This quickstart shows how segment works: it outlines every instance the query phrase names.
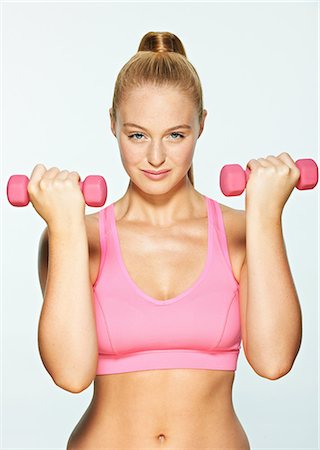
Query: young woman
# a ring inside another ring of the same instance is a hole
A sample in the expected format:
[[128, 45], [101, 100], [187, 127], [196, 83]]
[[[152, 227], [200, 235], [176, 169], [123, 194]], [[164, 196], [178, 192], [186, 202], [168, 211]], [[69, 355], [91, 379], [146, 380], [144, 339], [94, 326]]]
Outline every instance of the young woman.
[[32, 204], [48, 224], [41, 237], [39, 249], [39, 273], [44, 299], [39, 325], [39, 348], [43, 363], [57, 385], [71, 392], [81, 392], [94, 381], [94, 393], [91, 403], [72, 433], [67, 444], [67, 450], [92, 449], [250, 449], [249, 440], [233, 408], [232, 389], [242, 339], [245, 356], [256, 374], [272, 380], [279, 378], [289, 371], [298, 352], [301, 338], [301, 313], [282, 238], [280, 218], [283, 206], [299, 178], [299, 172], [288, 153], [249, 161], [251, 172], [246, 188], [246, 211], [238, 210], [219, 203], [196, 190], [193, 182], [192, 161], [196, 143], [203, 130], [207, 111], [203, 109], [201, 84], [196, 71], [187, 58], [181, 41], [171, 32], [149, 32], [143, 38], [137, 52], [122, 69], [117, 78], [110, 116], [112, 132], [118, 141], [122, 163], [130, 178], [128, 189], [120, 199], [93, 214], [84, 215], [85, 202], [78, 185], [79, 173], [53, 168], [47, 170], [40, 164], [34, 168], [28, 188]]

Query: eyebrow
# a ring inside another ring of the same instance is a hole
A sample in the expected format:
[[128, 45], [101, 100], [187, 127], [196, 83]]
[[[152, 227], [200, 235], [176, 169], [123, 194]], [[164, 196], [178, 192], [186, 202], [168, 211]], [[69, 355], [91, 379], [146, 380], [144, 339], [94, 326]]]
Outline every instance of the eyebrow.
[[[184, 128], [189, 129], [193, 128], [189, 125], [185, 124], [181, 124], [170, 128], [165, 131], [170, 131], [179, 128]], [[147, 129], [139, 125], [132, 123], [128, 122], [123, 124], [124, 127], [129, 126], [138, 128], [142, 129], [146, 131], [148, 131]]]

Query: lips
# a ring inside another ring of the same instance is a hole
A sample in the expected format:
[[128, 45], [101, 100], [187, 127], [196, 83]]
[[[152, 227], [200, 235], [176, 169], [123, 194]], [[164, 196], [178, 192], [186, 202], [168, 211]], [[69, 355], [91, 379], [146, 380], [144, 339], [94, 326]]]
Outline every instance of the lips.
[[171, 169], [167, 169], [167, 170], [156, 171], [142, 170], [145, 172], [153, 174], [159, 174], [164, 173], [169, 171]]
[[149, 171], [141, 170], [143, 171], [145, 176], [150, 179], [159, 181], [165, 178], [171, 170], [170, 168], [169, 170], [153, 171]]

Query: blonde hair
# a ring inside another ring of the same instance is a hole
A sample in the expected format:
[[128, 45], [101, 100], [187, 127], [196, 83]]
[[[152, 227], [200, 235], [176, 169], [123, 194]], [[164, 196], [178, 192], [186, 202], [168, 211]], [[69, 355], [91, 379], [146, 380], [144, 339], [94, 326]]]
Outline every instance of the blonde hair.
[[[112, 116], [116, 121], [116, 112], [119, 107], [121, 101], [125, 99], [126, 94], [132, 88], [144, 86], [146, 84], [150, 84], [157, 87], [164, 86], [171, 86], [176, 87], [187, 94], [194, 103], [197, 109], [199, 122], [203, 119], [203, 97], [201, 83], [198, 75], [192, 64], [188, 61], [184, 47], [180, 39], [172, 33], [168, 32], [148, 32], [143, 36], [139, 45], [137, 53], [122, 67], [117, 77], [115, 85], [112, 106]], [[188, 177], [194, 187], [193, 167], [192, 163], [188, 171]]]

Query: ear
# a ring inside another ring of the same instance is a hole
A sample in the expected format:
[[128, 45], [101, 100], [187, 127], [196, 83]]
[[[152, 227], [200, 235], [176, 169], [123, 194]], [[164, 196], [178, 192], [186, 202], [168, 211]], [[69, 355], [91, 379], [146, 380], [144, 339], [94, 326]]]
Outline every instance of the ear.
[[202, 120], [200, 124], [200, 128], [198, 138], [199, 138], [202, 133], [204, 127], [204, 123], [207, 115], [207, 111], [205, 108], [203, 111], [203, 116]]
[[112, 108], [109, 108], [110, 124], [111, 130], [113, 135], [116, 137], [115, 126], [115, 121], [113, 117], [112, 110]]

